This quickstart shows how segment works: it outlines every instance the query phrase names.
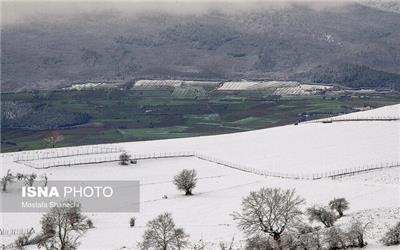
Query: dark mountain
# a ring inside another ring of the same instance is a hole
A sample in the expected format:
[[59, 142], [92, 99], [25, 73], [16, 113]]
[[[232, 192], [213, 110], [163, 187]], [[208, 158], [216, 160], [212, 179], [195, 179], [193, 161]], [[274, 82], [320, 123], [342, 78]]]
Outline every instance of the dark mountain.
[[[134, 78], [185, 78], [208, 79], [238, 79], [242, 78], [287, 79], [297, 76], [303, 79], [325, 82], [335, 80], [349, 86], [396, 86], [400, 84], [394, 74], [400, 73], [400, 14], [354, 3], [317, 8], [304, 4], [289, 4], [277, 7], [235, 8], [231, 11], [223, 11], [218, 8], [197, 13], [185, 14], [178, 14], [166, 11], [138, 12], [131, 14], [127, 11], [111, 11], [81, 12], [66, 14], [53, 14], [26, 18], [22, 21], [2, 24], [2, 91], [14, 91], [30, 89], [53, 89], [76, 82], [99, 81], [127, 81]], [[368, 72], [361, 82], [346, 74], [341, 65], [350, 65], [351, 71], [360, 72]], [[336, 72], [342, 73], [336, 77], [331, 76]]]

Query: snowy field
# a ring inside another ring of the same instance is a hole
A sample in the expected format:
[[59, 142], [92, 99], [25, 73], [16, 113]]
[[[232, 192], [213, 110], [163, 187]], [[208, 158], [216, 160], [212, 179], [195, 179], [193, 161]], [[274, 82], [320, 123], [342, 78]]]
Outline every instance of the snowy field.
[[292, 95], [305, 95], [314, 94], [320, 91], [329, 89], [333, 88], [330, 86], [322, 85], [300, 84], [299, 82], [291, 81], [249, 81], [241, 80], [243, 81], [238, 81], [224, 82], [217, 90], [224, 91], [228, 91], [251, 90], [270, 90], [271, 94], [287, 96]]
[[211, 81], [196, 81], [176, 80], [140, 80], [136, 81], [134, 86], [136, 87], [151, 88], [170, 87], [189, 86], [216, 86], [220, 83], [219, 82]]
[[[96, 228], [89, 231], [82, 241], [81, 249], [117, 249], [124, 246], [135, 250], [135, 243], [141, 239], [146, 222], [163, 212], [171, 212], [177, 224], [185, 229], [191, 236], [192, 241], [203, 239], [209, 242], [229, 241], [233, 236], [238, 240], [242, 239], [242, 235], [229, 215], [234, 211], [239, 209], [241, 198], [250, 191], [265, 187], [296, 188], [297, 193], [307, 199], [307, 206], [315, 204], [325, 204], [334, 197], [346, 197], [351, 204], [351, 210], [347, 213], [357, 215], [357, 211], [368, 210], [370, 215], [368, 219], [378, 227], [385, 227], [393, 224], [400, 219], [400, 215], [392, 212], [400, 204], [400, 191], [398, 185], [374, 183], [347, 182], [330, 180], [310, 181], [299, 181], [264, 177], [228, 168], [193, 158], [176, 158], [172, 159], [146, 160], [139, 161], [137, 165], [121, 166], [116, 163], [106, 163], [102, 164], [55, 168], [34, 171], [40, 175], [46, 172], [50, 180], [83, 180], [140, 180], [141, 186], [141, 202], [140, 213], [130, 214], [88, 214], [95, 224]], [[195, 190], [193, 197], [187, 197], [177, 191], [172, 183], [172, 179], [175, 173], [184, 168], [193, 168], [197, 170], [199, 178], [198, 186]], [[7, 214], [3, 219], [3, 227], [33, 227], [40, 231], [39, 222], [41, 214]], [[137, 217], [137, 224], [136, 228], [130, 228], [128, 223], [131, 216]], [[19, 167], [18, 171], [22, 172], [31, 173], [33, 169], [26, 167]], [[10, 242], [15, 238], [7, 237], [3, 241]], [[165, 194], [169, 199], [162, 199]]]
[[[262, 176], [241, 171], [193, 157], [145, 160], [139, 160], [136, 165], [121, 166], [114, 162], [42, 169], [35, 169], [13, 161], [21, 153], [1, 154], [1, 170], [3, 175], [9, 169], [22, 173], [35, 173], [39, 176], [46, 174], [50, 180], [139, 180], [141, 186], [140, 213], [101, 214], [91, 213], [86, 215], [93, 220], [95, 228], [90, 230], [82, 239], [81, 249], [135, 249], [136, 243], [140, 241], [147, 222], [163, 212], [171, 212], [177, 225], [182, 227], [191, 237], [192, 243], [202, 239], [209, 244], [207, 249], [215, 249], [220, 241], [228, 242], [234, 237], [240, 245], [243, 238], [230, 214], [239, 209], [242, 197], [262, 187], [279, 187], [284, 189], [295, 188], [297, 193], [306, 199], [306, 207], [316, 204], [325, 204], [334, 197], [345, 197], [350, 203], [350, 209], [338, 223], [346, 225], [352, 218], [363, 218], [373, 225], [368, 235], [369, 249], [377, 249], [382, 247], [375, 241], [381, 237], [383, 231], [400, 220], [400, 200], [399, 167], [375, 171], [333, 180], [327, 178], [319, 180], [296, 180]], [[262, 170], [296, 173], [318, 173], [365, 165], [376, 165], [400, 161], [400, 121], [356, 121], [355, 122], [319, 123], [300, 124], [233, 134], [156, 141], [134, 142], [101, 146], [109, 148], [121, 148], [132, 154], [136, 154], [191, 151]], [[177, 191], [172, 182], [173, 176], [184, 168], [197, 170], [199, 180], [193, 196], [187, 197]], [[0, 223], [3, 228], [27, 228], [34, 227], [38, 233], [41, 214], [9, 214], [2, 214]], [[365, 111], [380, 114], [396, 115], [400, 105], [383, 107], [377, 111]], [[6, 236], [1, 239], [4, 244], [12, 243], [16, 236]], [[129, 219], [135, 215], [137, 226], [129, 228]]]
[[136, 82], [135, 83], [135, 87], [163, 87], [167, 86], [174, 87], [181, 86], [183, 82], [184, 81], [178, 80], [140, 80]]
[[336, 179], [344, 182], [348, 181], [353, 182], [367, 182], [372, 183], [391, 184], [400, 185], [400, 167], [395, 167], [397, 168], [393, 168], [382, 170], [378, 170], [369, 172], [361, 173], [351, 176], [346, 176]]

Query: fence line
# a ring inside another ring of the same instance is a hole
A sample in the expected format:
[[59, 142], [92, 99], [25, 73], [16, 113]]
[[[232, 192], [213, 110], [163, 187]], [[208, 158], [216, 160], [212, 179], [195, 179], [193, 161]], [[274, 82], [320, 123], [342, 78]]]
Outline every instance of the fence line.
[[[334, 179], [349, 175], [354, 175], [359, 173], [388, 168], [399, 167], [400, 163], [399, 161], [393, 162], [389, 162], [378, 164], [361, 166], [357, 167], [334, 170], [326, 172], [304, 174], [300, 173], [289, 173], [270, 171], [243, 165], [223, 160], [207, 155], [194, 152], [154, 152], [152, 153], [135, 154], [131, 155], [131, 160], [140, 160], [166, 158], [191, 157], [210, 162], [238, 170], [264, 176], [291, 179], [318, 180], [324, 178], [329, 178]], [[69, 166], [87, 164], [111, 162], [119, 161], [120, 153], [125, 151], [115, 148], [100, 148], [96, 149], [89, 149], [86, 151], [80, 151], [73, 155], [70, 153], [75, 151], [69, 151], [60, 157], [50, 157], [46, 156], [42, 157], [22, 157], [15, 161], [37, 169], [45, 169], [53, 167]], [[80, 156], [82, 155], [87, 155], [88, 157], [73, 158], [72, 156]], [[41, 162], [40, 160], [46, 160]]]
[[12, 155], [14, 161], [31, 161], [36, 160], [47, 159], [67, 157], [82, 155], [93, 155], [100, 154], [117, 153], [121, 153], [125, 151], [120, 148], [113, 147], [83, 146], [84, 147], [65, 148], [61, 148], [33, 151], [19, 152]]
[[333, 179], [348, 175], [354, 175], [360, 173], [376, 170], [396, 167], [400, 167], [400, 162], [398, 161], [394, 162], [370, 165], [343, 169], [333, 170], [328, 172], [314, 173], [308, 174], [290, 173], [286, 173], [270, 171], [254, 168], [233, 163], [205, 155], [199, 154], [194, 155], [199, 159], [204, 160], [235, 169], [260, 175], [272, 177], [276, 177], [290, 179], [295, 179], [316, 180], [324, 178], [329, 178]]
[[400, 120], [400, 117], [398, 116], [381, 116], [361, 117], [345, 117], [343, 118], [339, 116], [334, 117], [324, 118], [320, 119], [303, 122], [306, 123], [323, 123], [338, 122], [357, 121], [396, 121]]
[[[74, 155], [70, 155], [57, 158], [58, 157], [51, 157], [35, 158], [32, 160], [24, 160], [26, 159], [14, 161], [37, 169], [47, 169], [52, 167], [71, 166], [76, 165], [89, 164], [111, 162], [119, 161], [120, 153], [122, 152], [114, 153], [109, 153], [108, 151], [107, 155], [99, 155], [102, 153], [93, 153], [85, 154], [81, 153]], [[131, 159], [135, 160], [156, 159], [163, 158], [190, 157], [194, 157], [194, 152], [161, 152], [159, 153], [153, 153], [137, 154], [131, 155]], [[73, 158], [72, 156], [81, 156], [86, 155], [90, 157]], [[41, 160], [47, 160], [45, 161], [39, 161]]]

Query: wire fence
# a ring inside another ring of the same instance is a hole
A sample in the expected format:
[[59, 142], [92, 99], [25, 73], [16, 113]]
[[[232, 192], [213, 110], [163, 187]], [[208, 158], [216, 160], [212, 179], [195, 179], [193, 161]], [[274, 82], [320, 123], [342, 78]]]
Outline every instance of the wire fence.
[[137, 160], [150, 159], [169, 158], [189, 157], [195, 157], [197, 153], [193, 152], [159, 152], [157, 153], [153, 153], [135, 154], [131, 155], [131, 159]]
[[400, 166], [400, 161], [393, 162], [389, 162], [380, 164], [366, 165], [357, 167], [349, 168], [334, 170], [326, 172], [314, 173], [289, 173], [269, 171], [257, 168], [250, 167], [227, 161], [223, 160], [213, 157], [202, 154], [196, 154], [195, 156], [199, 159], [205, 160], [211, 162], [228, 167], [239, 170], [259, 175], [272, 177], [276, 177], [290, 179], [319, 180], [317, 179], [328, 178], [334, 179], [349, 175], [354, 175], [360, 173], [383, 169], [391, 168]]
[[117, 153], [121, 153], [125, 151], [121, 148], [113, 147], [87, 146], [81, 146], [79, 147], [73, 147], [59, 148], [40, 150], [25, 151], [12, 154], [14, 161], [29, 161], [45, 159], [57, 158], [77, 156], [82, 155], [102, 154]]
[[396, 121], [400, 120], [400, 117], [398, 116], [381, 116], [361, 117], [344, 117], [336, 116], [338, 117], [333, 117], [320, 119], [312, 121], [307, 121], [310, 123], [324, 123], [341, 122], [360, 121]]
[[[313, 173], [290, 173], [271, 171], [254, 167], [247, 166], [240, 164], [224, 160], [211, 156], [195, 152], [151, 152], [153, 153], [132, 154], [130, 159], [137, 160], [168, 158], [193, 157], [227, 167], [238, 170], [264, 176], [291, 179], [295, 179], [316, 180], [324, 178], [329, 178], [334, 179], [349, 175], [354, 175], [359, 173], [395, 167], [400, 167], [399, 161], [348, 168], [339, 169], [325, 172]], [[53, 150], [56, 152], [43, 152], [35, 155], [31, 153], [16, 155], [15, 161], [37, 169], [45, 169], [55, 167], [79, 165], [112, 162], [119, 161], [121, 153], [126, 152], [119, 148], [89, 147], [84, 148], [69, 148], [66, 150]]]
[[[85, 151], [89, 153], [83, 154], [84, 150], [74, 155], [69, 152], [59, 157], [34, 157], [30, 158], [26, 157], [20, 157], [15, 162], [17, 162], [33, 168], [40, 169], [45, 169], [55, 167], [70, 166], [77, 165], [90, 164], [112, 162], [119, 161], [121, 153], [126, 151], [110, 150], [106, 149], [102, 154], [101, 152], [95, 153], [91, 153], [94, 151]], [[135, 160], [153, 159], [164, 158], [189, 157], [194, 157], [194, 152], [160, 152], [158, 153], [153, 153], [135, 154], [131, 155], [130, 159]]]
[[[71, 157], [51, 158], [35, 160], [30, 160], [16, 161], [19, 163], [38, 169], [46, 169], [56, 167], [69, 166], [100, 163], [110, 162], [114, 162], [119, 160], [120, 153], [116, 154], [108, 154], [99, 155], [91, 155], [89, 154], [84, 157], [79, 157], [75, 156]], [[82, 154], [78, 156], [83, 156]]]

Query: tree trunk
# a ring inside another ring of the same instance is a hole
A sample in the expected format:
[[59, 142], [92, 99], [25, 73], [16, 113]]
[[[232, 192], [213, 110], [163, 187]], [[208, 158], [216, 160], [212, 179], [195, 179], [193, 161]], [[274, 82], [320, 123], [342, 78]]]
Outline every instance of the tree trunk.
[[7, 181], [4, 181], [2, 190], [5, 192], [6, 191]]
[[343, 211], [339, 209], [338, 211], [339, 215], [339, 217], [342, 217], [343, 215]]
[[273, 233], [273, 238], [277, 246], [277, 249], [279, 250], [283, 250], [282, 246], [281, 245], [282, 241], [281, 243], [281, 237], [279, 233]]
[[192, 195], [192, 192], [190, 190], [186, 190], [186, 191], [185, 195], [189, 196], [187, 195]]
[[358, 247], [362, 247], [360, 248], [365, 247], [365, 245], [364, 240], [362, 236], [359, 236], [358, 239]]

